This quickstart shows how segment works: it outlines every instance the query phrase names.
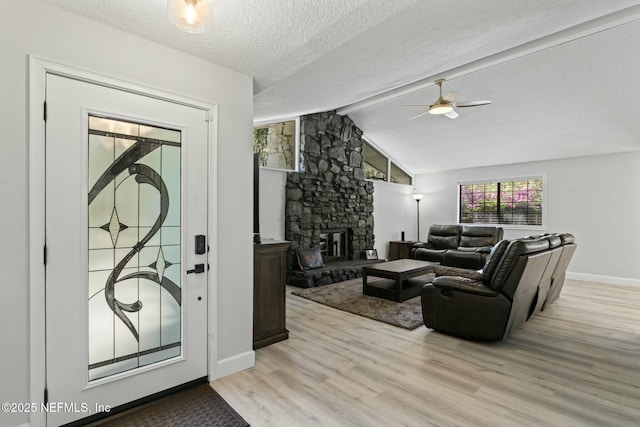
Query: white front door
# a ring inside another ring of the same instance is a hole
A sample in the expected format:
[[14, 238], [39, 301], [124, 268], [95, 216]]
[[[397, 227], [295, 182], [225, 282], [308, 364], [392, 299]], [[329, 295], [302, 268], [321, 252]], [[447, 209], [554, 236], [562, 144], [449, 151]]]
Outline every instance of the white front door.
[[46, 163], [46, 377], [49, 405], [47, 424], [52, 426], [67, 423], [207, 375], [207, 244], [196, 246], [196, 235], [207, 236], [208, 111], [146, 96], [47, 73]]

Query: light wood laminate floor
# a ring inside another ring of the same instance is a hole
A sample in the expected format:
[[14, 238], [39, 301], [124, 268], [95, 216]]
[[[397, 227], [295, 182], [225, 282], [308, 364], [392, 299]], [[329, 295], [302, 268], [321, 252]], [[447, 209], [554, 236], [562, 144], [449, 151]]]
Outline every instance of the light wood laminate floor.
[[432, 331], [423, 326], [409, 331], [330, 308], [287, 293], [287, 326], [290, 331], [289, 340], [256, 350], [256, 367], [212, 382], [213, 387], [254, 427], [271, 426], [505, 426], [640, 426], [640, 288], [573, 281], [567, 280], [559, 299], [544, 312], [539, 313], [503, 342], [481, 343], [462, 340]]

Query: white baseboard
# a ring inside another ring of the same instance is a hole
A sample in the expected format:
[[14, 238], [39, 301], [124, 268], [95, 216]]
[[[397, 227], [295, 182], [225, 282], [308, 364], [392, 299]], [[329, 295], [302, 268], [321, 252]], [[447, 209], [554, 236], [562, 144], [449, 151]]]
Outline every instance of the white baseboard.
[[218, 361], [217, 370], [217, 378], [213, 378], [215, 380], [252, 367], [255, 365], [255, 352], [252, 350], [247, 352], [240, 354]]
[[608, 276], [597, 275], [578, 273], [567, 272], [566, 277], [568, 279], [582, 281], [594, 282], [608, 284], [631, 286], [636, 287], [640, 287], [640, 280], [636, 279], [624, 278], [620, 277]]

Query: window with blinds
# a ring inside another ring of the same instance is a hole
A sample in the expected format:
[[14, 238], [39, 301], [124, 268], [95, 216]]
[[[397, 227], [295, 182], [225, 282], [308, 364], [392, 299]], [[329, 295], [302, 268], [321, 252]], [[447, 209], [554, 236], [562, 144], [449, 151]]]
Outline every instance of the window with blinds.
[[488, 182], [459, 183], [459, 223], [495, 224], [533, 226], [542, 226], [543, 214], [543, 177], [534, 177], [492, 181]]

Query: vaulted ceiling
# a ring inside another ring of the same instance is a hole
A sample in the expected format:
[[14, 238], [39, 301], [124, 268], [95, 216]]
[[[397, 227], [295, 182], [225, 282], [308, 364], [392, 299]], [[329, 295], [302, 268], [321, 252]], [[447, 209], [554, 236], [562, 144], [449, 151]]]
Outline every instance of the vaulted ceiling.
[[[276, 119], [333, 109], [350, 116], [363, 131], [366, 137], [411, 173], [640, 150], [640, 123], [632, 100], [640, 98], [640, 1], [634, 0], [485, 0], [213, 0], [215, 18], [211, 32], [198, 35], [183, 33], [168, 23], [165, 0], [38, 0], [45, 3], [199, 57], [254, 77], [254, 112], [256, 120]], [[493, 104], [457, 110], [460, 116], [454, 120], [429, 114], [409, 120], [426, 109], [407, 105], [433, 103], [439, 94], [434, 79], [445, 78], [444, 92], [457, 91], [459, 101], [489, 99]]]

